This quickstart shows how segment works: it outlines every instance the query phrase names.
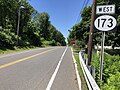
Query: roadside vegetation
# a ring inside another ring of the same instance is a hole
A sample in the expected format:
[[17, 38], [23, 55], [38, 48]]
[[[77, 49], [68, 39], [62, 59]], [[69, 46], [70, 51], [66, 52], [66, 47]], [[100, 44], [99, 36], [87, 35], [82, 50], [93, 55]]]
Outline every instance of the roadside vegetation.
[[[66, 45], [65, 39], [62, 33], [55, 28], [51, 23], [50, 21], [50, 17], [48, 13], [44, 12], [40, 12], [40, 13], [35, 10], [27, 1], [28, 0], [21, 0], [21, 2], [18, 1], [20, 0], [0, 0], [0, 13], [1, 11], [0, 20], [0, 51], [11, 50], [13, 50], [23, 48], [39, 47], [50, 46], [55, 46], [60, 45], [58, 46], [64, 45], [62, 46]], [[19, 35], [18, 33], [19, 38], [17, 38], [17, 33], [18, 21], [19, 19]], [[20, 13], [20, 21], [19, 18], [19, 11]], [[18, 44], [17, 42], [18, 39]]]
[[78, 68], [79, 73], [81, 80], [81, 82], [82, 90], [88, 90], [87, 86], [83, 73], [80, 63], [78, 51], [79, 53], [80, 49], [78, 48], [73, 48], [74, 56], [76, 60]]
[[[85, 7], [82, 12], [81, 15], [82, 19], [79, 23], [75, 24], [72, 28], [71, 26], [71, 30], [69, 30], [68, 43], [69, 44], [73, 44], [73, 43], [81, 48], [83, 48], [87, 50], [86, 47], [87, 49], [88, 38], [89, 40], [89, 34], [91, 19], [91, 15], [92, 7], [90, 6], [86, 7]], [[120, 9], [119, 11], [120, 7], [120, 3], [119, 0], [108, 0], [110, 1], [109, 4], [114, 4], [116, 5], [116, 9], [117, 21], [118, 25], [117, 23], [117, 30], [113, 32], [106, 32], [105, 42], [105, 46], [112, 46], [112, 49], [115, 49], [115, 47], [120, 47], [120, 40], [119, 42], [120, 38]], [[93, 35], [93, 49], [95, 45], [96, 46], [100, 46], [101, 44], [101, 37], [102, 33], [100, 32], [94, 32]], [[100, 5], [98, 4], [103, 4], [105, 3], [104, 1], [106, 0], [97, 0], [97, 4]]]
[[14, 53], [15, 52], [19, 52], [27, 50], [36, 49], [40, 47], [35, 47], [37, 46], [33, 47], [25, 47], [14, 49], [0, 49], [0, 55], [5, 54]]
[[[109, 49], [105, 49], [104, 63], [103, 66], [103, 78], [102, 85], [101, 89], [104, 90], [119, 90], [120, 88], [120, 49], [115, 49], [115, 47], [120, 47], [120, 14], [120, 4], [119, 0], [109, 0], [109, 4], [115, 4], [116, 8], [117, 22], [117, 30], [113, 32], [106, 32], [105, 42], [105, 46], [110, 46], [113, 48]], [[91, 12], [92, 7], [90, 5], [89, 7], [85, 7], [82, 12], [81, 17], [82, 15], [82, 20], [78, 23], [72, 27], [71, 26], [71, 30], [69, 30], [68, 43], [70, 45], [74, 45], [72, 46], [77, 47], [81, 49], [81, 50], [85, 50], [86, 55], [85, 56], [86, 58], [87, 54], [87, 47], [89, 36], [90, 25], [91, 19]], [[95, 79], [98, 85], [100, 86], [100, 79], [99, 75], [100, 71], [100, 53], [96, 54], [94, 51], [100, 50], [98, 48], [96, 49], [95, 47], [101, 46], [101, 37], [102, 33], [100, 32], [94, 32], [93, 35], [93, 43], [92, 47], [94, 54], [93, 52], [92, 56], [92, 60], [91, 64], [94, 68], [95, 66]], [[105, 4], [105, 0], [97, 0], [97, 4]]]
[[[105, 56], [103, 63], [103, 73], [102, 88], [101, 86], [102, 90], [119, 90], [120, 88], [120, 56], [118, 55], [111, 55], [107, 53], [105, 53], [105, 54], [104, 58]], [[95, 79], [99, 86], [100, 86], [100, 76], [99, 78], [100, 74], [99, 76], [100, 70], [100, 61], [99, 63], [100, 59], [100, 54], [101, 53], [97, 54], [94, 53], [92, 57], [92, 66], [96, 67], [95, 68]]]

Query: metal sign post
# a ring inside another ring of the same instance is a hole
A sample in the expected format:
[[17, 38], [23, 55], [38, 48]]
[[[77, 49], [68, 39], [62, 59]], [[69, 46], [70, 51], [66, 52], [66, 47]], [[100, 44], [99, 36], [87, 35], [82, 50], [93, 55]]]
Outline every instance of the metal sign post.
[[100, 6], [96, 6], [96, 13], [98, 16], [94, 21], [95, 30], [100, 31], [102, 32], [102, 36], [101, 47], [101, 51], [100, 66], [100, 87], [102, 84], [102, 78], [103, 66], [104, 54], [104, 50], [105, 36], [105, 32], [115, 30], [117, 23], [117, 21], [114, 15], [115, 13], [115, 5], [98, 5]]
[[100, 83], [102, 86], [102, 76], [103, 66], [104, 54], [104, 49], [105, 37], [105, 32], [102, 32], [102, 36], [101, 49], [101, 53], [100, 66]]

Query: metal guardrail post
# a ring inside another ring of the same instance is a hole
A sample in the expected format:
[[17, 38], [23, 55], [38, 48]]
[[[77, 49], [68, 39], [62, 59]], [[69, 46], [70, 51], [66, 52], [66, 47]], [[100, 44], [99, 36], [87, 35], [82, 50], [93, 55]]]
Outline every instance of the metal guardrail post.
[[99, 86], [98, 86], [93, 77], [86, 66], [83, 60], [81, 52], [79, 52], [79, 56], [81, 67], [83, 71], [84, 76], [89, 89], [90, 90], [100, 90]]

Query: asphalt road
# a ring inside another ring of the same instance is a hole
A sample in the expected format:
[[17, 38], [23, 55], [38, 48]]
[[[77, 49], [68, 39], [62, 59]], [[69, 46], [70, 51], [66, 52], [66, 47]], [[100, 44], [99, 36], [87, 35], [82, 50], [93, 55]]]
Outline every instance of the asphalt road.
[[0, 90], [78, 90], [78, 86], [76, 76], [73, 62], [72, 58], [72, 54], [70, 48], [64, 47], [53, 47], [55, 48], [49, 47], [51, 48], [42, 48], [33, 50], [25, 51], [18, 53], [9, 54], [0, 56]]

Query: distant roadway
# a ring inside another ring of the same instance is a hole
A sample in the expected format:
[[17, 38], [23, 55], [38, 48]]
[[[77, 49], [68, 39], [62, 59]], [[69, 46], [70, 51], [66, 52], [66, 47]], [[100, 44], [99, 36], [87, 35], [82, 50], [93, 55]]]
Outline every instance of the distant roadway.
[[0, 56], [0, 90], [78, 90], [78, 85], [73, 62], [71, 50], [69, 47], [50, 47], [48, 48], [42, 48], [31, 50], [25, 51], [18, 53], [9, 54]]

